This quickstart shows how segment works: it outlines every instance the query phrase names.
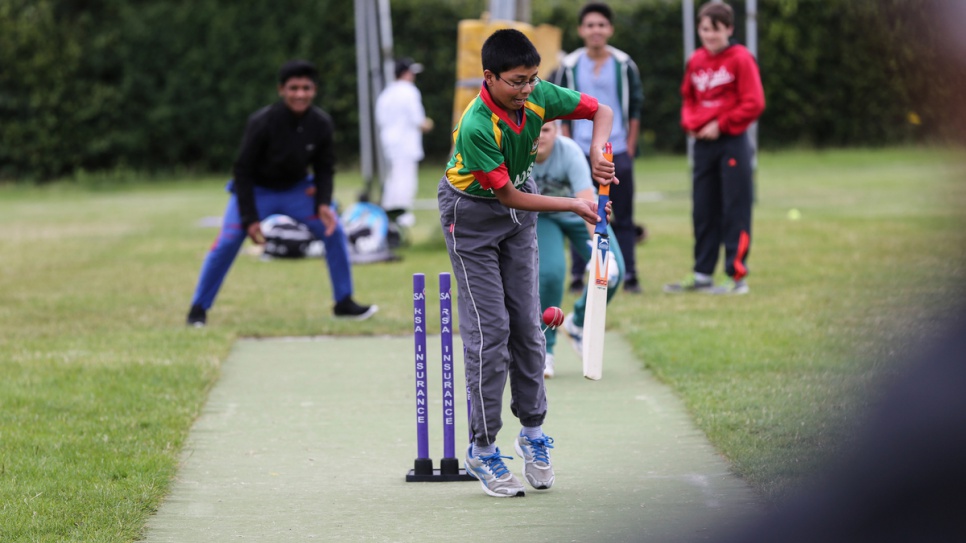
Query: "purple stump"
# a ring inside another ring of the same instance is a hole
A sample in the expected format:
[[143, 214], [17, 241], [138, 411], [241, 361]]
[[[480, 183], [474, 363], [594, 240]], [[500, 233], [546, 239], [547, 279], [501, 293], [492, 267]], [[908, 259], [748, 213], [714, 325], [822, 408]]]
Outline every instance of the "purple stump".
[[425, 275], [417, 272], [413, 277], [415, 368], [416, 401], [417, 447], [417, 457], [415, 461], [413, 473], [417, 475], [433, 475], [433, 464], [429, 451], [428, 415], [427, 366], [426, 353], [427, 349], [426, 334]]
[[441, 339], [442, 371], [442, 406], [443, 428], [443, 455], [440, 465], [441, 473], [446, 475], [457, 474], [459, 470], [458, 461], [455, 456], [455, 404], [452, 317], [451, 277], [449, 273], [444, 272], [439, 274], [440, 321]]
[[417, 440], [418, 456], [415, 461], [414, 469], [409, 471], [406, 477], [406, 482], [431, 482], [472, 481], [476, 479], [459, 467], [458, 460], [455, 456], [455, 406], [453, 344], [452, 329], [453, 324], [452, 315], [451, 282], [449, 273], [440, 273], [440, 296], [443, 385], [444, 456], [440, 463], [440, 469], [434, 470], [432, 460], [429, 456], [428, 421], [426, 328], [425, 291], [425, 276], [421, 272], [413, 275], [414, 323], [416, 386]]

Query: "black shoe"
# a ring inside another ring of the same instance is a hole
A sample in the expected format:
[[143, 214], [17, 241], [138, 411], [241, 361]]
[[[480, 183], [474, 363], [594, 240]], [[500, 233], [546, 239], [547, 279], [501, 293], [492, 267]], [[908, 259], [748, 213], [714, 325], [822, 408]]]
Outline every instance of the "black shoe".
[[194, 327], [204, 327], [206, 324], [206, 310], [198, 305], [192, 305], [186, 319], [186, 325]]
[[403, 241], [401, 233], [398, 226], [395, 225], [395, 223], [390, 223], [387, 233], [387, 244], [390, 249], [398, 249], [403, 245]]
[[351, 296], [347, 296], [342, 300], [337, 303], [334, 307], [333, 312], [336, 317], [358, 320], [366, 320], [378, 311], [377, 305], [361, 306], [352, 300]]
[[579, 277], [574, 277], [572, 281], [569, 286], [569, 292], [575, 294], [579, 294], [583, 292], [585, 286], [584, 283], [583, 278], [578, 276]]
[[648, 238], [648, 232], [646, 226], [642, 224], [634, 224], [635, 238], [635, 243], [638, 244], [644, 243]]
[[642, 290], [636, 277], [625, 280], [624, 286], [624, 291], [630, 293], [641, 293]]

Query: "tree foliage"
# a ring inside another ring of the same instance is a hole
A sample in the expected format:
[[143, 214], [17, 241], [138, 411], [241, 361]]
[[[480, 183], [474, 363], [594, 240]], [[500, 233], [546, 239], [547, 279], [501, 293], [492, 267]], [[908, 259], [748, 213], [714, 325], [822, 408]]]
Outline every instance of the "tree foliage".
[[[82, 170], [136, 169], [142, 171], [185, 169], [229, 172], [247, 115], [275, 99], [275, 71], [286, 58], [305, 58], [316, 62], [322, 74], [317, 102], [335, 117], [338, 155], [350, 159], [358, 154], [358, 111], [352, 2], [328, 0], [278, 0], [237, 3], [223, 0], [0, 0], [0, 178], [46, 179]], [[797, 145], [832, 146], [917, 142], [954, 137], [958, 128], [950, 109], [958, 104], [958, 91], [966, 82], [962, 68], [934, 54], [943, 47], [928, 6], [940, 0], [759, 0], [759, 58], [768, 106], [761, 122], [760, 136], [762, 147]], [[631, 3], [611, 2], [617, 14], [613, 44], [631, 54], [641, 68], [646, 96], [642, 140], [648, 150], [681, 151], [685, 141], [678, 124], [680, 78], [683, 70], [683, 40], [679, 0], [644, 0]], [[478, 17], [485, 2], [463, 3], [450, 0], [393, 0], [392, 9], [395, 52], [419, 59], [427, 68], [418, 81], [428, 113], [439, 126], [426, 140], [427, 154], [438, 157], [449, 152], [448, 128], [454, 91], [457, 24], [460, 19]], [[581, 45], [576, 33], [577, 1], [534, 2], [533, 23], [552, 23], [564, 29], [564, 46], [568, 51]], [[738, 19], [736, 38], [744, 40], [744, 2], [733, 1]]]

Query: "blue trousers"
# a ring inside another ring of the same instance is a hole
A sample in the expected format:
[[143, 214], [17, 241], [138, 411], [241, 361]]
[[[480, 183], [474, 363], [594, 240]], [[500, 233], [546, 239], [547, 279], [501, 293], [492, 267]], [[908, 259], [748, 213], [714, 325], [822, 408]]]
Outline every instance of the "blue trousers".
[[[275, 190], [254, 186], [256, 207], [259, 221], [273, 214], [283, 214], [305, 224], [317, 238], [323, 241], [334, 300], [339, 301], [352, 294], [353, 290], [347, 240], [342, 225], [338, 224], [331, 236], [325, 236], [324, 226], [317, 214], [314, 201], [314, 179], [311, 175], [290, 188], [283, 190]], [[225, 278], [247, 235], [242, 226], [237, 197], [233, 193], [233, 180], [228, 183], [227, 190], [231, 194], [224, 216], [220, 232], [204, 260], [191, 305], [197, 305], [206, 310], [210, 309]]]

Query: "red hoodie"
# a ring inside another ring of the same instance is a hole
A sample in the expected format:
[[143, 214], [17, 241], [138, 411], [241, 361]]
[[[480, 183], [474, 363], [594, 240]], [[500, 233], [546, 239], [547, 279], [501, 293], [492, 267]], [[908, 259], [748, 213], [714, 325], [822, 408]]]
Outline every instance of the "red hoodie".
[[683, 100], [681, 115], [681, 125], [686, 131], [695, 132], [711, 121], [717, 119], [721, 134], [737, 135], [743, 133], [751, 123], [755, 121], [765, 109], [765, 100], [757, 63], [748, 50], [743, 45], [731, 45], [716, 55], [712, 55], [704, 46], [696, 50], [687, 64], [681, 88]]

